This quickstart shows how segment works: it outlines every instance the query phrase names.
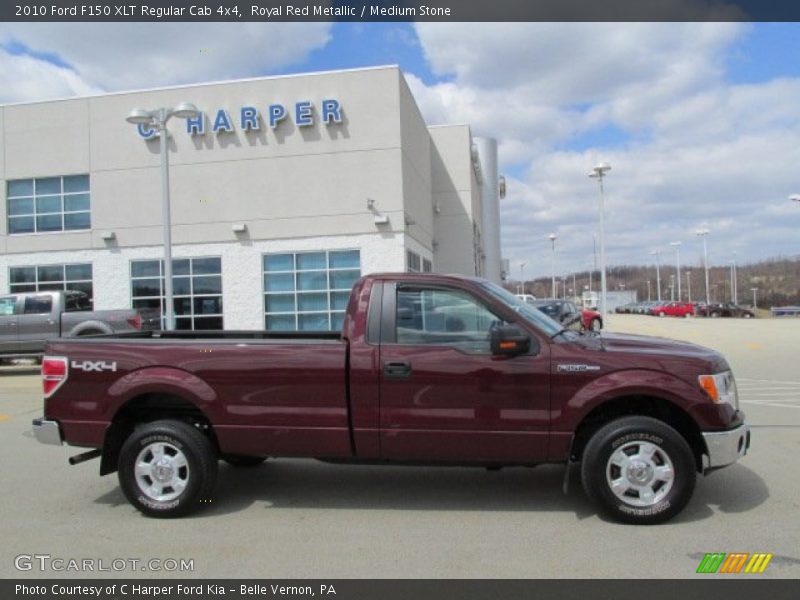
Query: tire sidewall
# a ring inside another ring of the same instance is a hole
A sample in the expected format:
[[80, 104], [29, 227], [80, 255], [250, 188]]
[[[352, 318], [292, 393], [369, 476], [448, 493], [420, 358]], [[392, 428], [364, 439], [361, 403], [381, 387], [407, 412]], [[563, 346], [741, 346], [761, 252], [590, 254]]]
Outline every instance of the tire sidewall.
[[[590, 496], [597, 500], [609, 515], [622, 522], [640, 524], [653, 524], [666, 521], [682, 510], [693, 493], [696, 475], [696, 468], [692, 452], [685, 440], [672, 428], [654, 419], [633, 417], [619, 420], [600, 429], [587, 447], [584, 462], [583, 480]], [[672, 463], [675, 475], [672, 487], [665, 497], [654, 506], [638, 507], [624, 502], [614, 494], [607, 482], [606, 471], [609, 458], [621, 445], [637, 441], [648, 442], [656, 445], [668, 455]]]
[[[191, 431], [187, 432], [181, 427], [176, 427], [175, 423], [154, 423], [135, 430], [123, 445], [120, 455], [118, 472], [120, 485], [127, 499], [139, 510], [145, 514], [156, 517], [169, 517], [183, 515], [197, 507], [206, 487], [205, 476], [206, 466], [201, 455], [204, 450], [192, 437]], [[148, 497], [139, 487], [134, 471], [136, 460], [142, 450], [149, 445], [158, 442], [170, 444], [182, 452], [186, 458], [189, 470], [188, 484], [178, 497], [168, 501], [161, 502]]]

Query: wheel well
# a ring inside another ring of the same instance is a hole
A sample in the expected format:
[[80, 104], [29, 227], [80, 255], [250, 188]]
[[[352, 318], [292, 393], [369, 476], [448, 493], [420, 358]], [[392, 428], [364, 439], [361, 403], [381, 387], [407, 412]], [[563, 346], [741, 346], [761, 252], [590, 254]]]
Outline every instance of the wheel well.
[[169, 394], [151, 393], [139, 396], [130, 400], [117, 411], [106, 433], [101, 461], [100, 474], [105, 475], [116, 471], [120, 450], [125, 440], [138, 425], [164, 419], [178, 420], [196, 427], [208, 436], [219, 453], [219, 444], [212, 426], [205, 414], [193, 403], [179, 396]]
[[699, 428], [689, 414], [674, 404], [661, 398], [651, 396], [635, 395], [613, 399], [595, 408], [586, 415], [577, 428], [572, 443], [570, 461], [580, 461], [584, 450], [592, 435], [605, 424], [615, 419], [626, 416], [648, 416], [659, 420], [671, 426], [682, 435], [692, 449], [698, 471], [702, 471], [702, 456], [707, 451]]

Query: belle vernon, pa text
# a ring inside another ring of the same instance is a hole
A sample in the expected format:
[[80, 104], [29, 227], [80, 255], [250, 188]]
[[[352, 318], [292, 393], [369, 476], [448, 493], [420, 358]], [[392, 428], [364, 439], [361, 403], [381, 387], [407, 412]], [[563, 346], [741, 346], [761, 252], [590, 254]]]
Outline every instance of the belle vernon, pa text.
[[259, 596], [288, 597], [299, 596], [308, 597], [337, 595], [334, 586], [330, 584], [321, 584], [316, 587], [310, 586], [288, 586], [277, 584], [264, 585], [262, 584], [240, 585], [236, 587], [227, 587], [219, 584], [177, 585], [158, 585], [132, 584], [95, 585], [71, 585], [67, 584], [35, 585], [16, 584], [15, 589], [15, 596], [42, 596], [48, 593], [55, 595], [97, 597], [113, 595], [161, 598], [170, 598], [176, 596], [221, 596], [238, 593], [242, 596]]

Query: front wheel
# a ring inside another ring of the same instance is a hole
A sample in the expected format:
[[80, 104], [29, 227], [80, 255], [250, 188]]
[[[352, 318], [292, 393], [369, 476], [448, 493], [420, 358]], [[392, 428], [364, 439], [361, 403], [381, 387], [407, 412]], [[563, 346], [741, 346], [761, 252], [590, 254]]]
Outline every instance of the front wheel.
[[582, 484], [589, 498], [598, 504], [603, 511], [616, 520], [633, 524], [653, 524], [665, 522], [680, 512], [691, 498], [696, 483], [696, 467], [693, 453], [687, 442], [675, 429], [651, 417], [634, 416], [617, 419], [600, 428], [591, 438], [584, 451], [581, 468]]
[[216, 478], [218, 466], [216, 452], [209, 438], [196, 428], [186, 423], [172, 420], [160, 420], [140, 426], [127, 438], [121, 449], [118, 467], [119, 483], [127, 499], [140, 511], [146, 515], [160, 518], [183, 516], [197, 509], [205, 502], [209, 502]]

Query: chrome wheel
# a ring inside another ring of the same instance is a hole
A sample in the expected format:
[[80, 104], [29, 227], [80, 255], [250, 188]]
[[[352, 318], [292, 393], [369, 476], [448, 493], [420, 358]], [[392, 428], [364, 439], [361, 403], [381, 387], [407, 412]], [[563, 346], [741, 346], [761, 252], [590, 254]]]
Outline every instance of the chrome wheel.
[[643, 441], [632, 441], [621, 446], [610, 455], [606, 467], [606, 480], [609, 488], [616, 497], [627, 504], [638, 507], [648, 507], [658, 504], [670, 491], [674, 483], [675, 475], [672, 461], [667, 453], [658, 445]]
[[190, 471], [187, 459], [183, 452], [170, 443], [156, 442], [146, 446], [139, 452], [135, 464], [135, 480], [141, 492], [154, 501], [167, 502], [175, 499], [184, 491], [189, 481]]

